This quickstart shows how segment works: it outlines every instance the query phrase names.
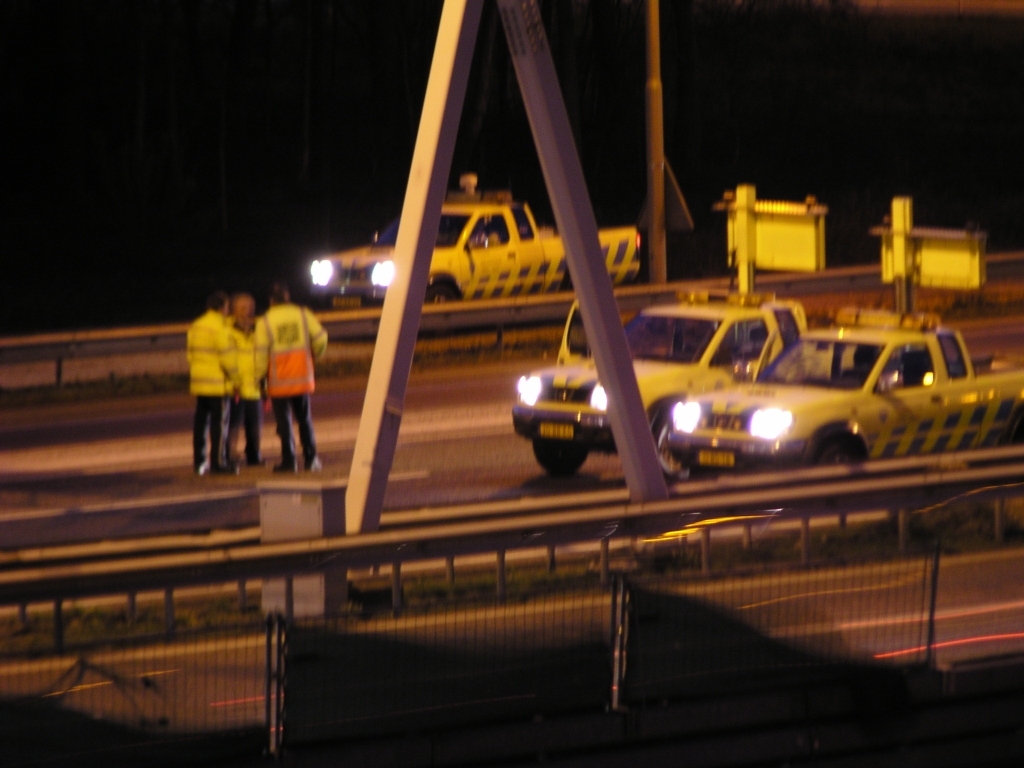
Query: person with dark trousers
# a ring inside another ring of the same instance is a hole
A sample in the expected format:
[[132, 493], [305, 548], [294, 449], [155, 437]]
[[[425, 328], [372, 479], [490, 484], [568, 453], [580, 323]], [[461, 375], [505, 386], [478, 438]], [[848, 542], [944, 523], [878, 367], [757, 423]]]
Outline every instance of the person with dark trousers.
[[[235, 377], [234, 361], [229, 348], [227, 317], [230, 299], [223, 291], [215, 291], [207, 300], [207, 311], [193, 322], [187, 333], [187, 357], [190, 369], [190, 392], [197, 398], [193, 428], [194, 470], [197, 475], [204, 475], [208, 472], [219, 474], [236, 474], [238, 468], [228, 462], [226, 454], [227, 408], [228, 395], [233, 389], [232, 381]], [[207, 455], [207, 437], [209, 437], [209, 459]]]
[[327, 334], [311, 310], [291, 303], [288, 287], [283, 283], [275, 283], [270, 293], [270, 307], [256, 327], [255, 349], [256, 373], [258, 377], [266, 376], [268, 392], [271, 399], [281, 445], [282, 462], [273, 469], [277, 472], [296, 472], [297, 468], [293, 430], [293, 415], [298, 424], [306, 471], [319, 471], [323, 466], [317, 454], [310, 405], [310, 396], [315, 388], [313, 361], [323, 356], [327, 347]]
[[260, 445], [260, 435], [262, 427], [262, 415], [260, 382], [255, 373], [255, 302], [252, 296], [246, 293], [236, 293], [231, 298], [231, 326], [229, 330], [230, 349], [236, 361], [235, 370], [237, 374], [229, 409], [228, 456], [233, 463], [240, 463], [236, 457], [235, 447], [239, 431], [244, 427], [245, 443], [245, 462], [248, 467], [263, 466]]

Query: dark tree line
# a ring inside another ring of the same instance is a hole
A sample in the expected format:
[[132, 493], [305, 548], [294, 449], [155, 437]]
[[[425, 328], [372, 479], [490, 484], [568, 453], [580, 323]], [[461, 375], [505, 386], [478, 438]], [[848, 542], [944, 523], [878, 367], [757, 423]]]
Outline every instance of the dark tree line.
[[[187, 318], [211, 287], [262, 289], [282, 274], [299, 285], [314, 254], [362, 242], [400, 209], [442, 5], [441, 0], [10, 0], [0, 5], [0, 95], [7, 138], [0, 146], [0, 252], [8, 269], [0, 293], [5, 313], [0, 333]], [[1024, 242], [1019, 210], [1024, 107], [1024, 27], [1018, 22], [889, 19], [859, 14], [841, 0], [661, 0], [667, 153], [698, 221], [696, 235], [674, 240], [670, 276], [698, 275], [724, 270], [723, 222], [709, 210], [723, 190], [750, 180], [766, 198], [816, 195], [831, 206], [828, 228], [830, 263], [876, 260], [878, 245], [864, 234], [884, 213], [892, 194], [915, 194], [919, 221], [954, 226], [969, 218], [992, 231], [994, 248]], [[644, 197], [644, 8], [641, 0], [541, 0], [542, 12], [599, 223], [616, 224], [634, 221]], [[452, 173], [475, 171], [486, 187], [509, 187], [550, 224], [548, 201], [496, 7], [486, 3]]]

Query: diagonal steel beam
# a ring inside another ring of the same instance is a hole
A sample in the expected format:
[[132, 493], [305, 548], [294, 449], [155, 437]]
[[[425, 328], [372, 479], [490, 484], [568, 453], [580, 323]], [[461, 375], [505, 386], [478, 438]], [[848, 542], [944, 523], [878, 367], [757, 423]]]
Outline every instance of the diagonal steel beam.
[[394, 251], [395, 278], [387, 290], [359, 426], [345, 500], [346, 530], [349, 534], [377, 530], [402, 416], [406, 391], [438, 227], [483, 4], [483, 0], [445, 0]]

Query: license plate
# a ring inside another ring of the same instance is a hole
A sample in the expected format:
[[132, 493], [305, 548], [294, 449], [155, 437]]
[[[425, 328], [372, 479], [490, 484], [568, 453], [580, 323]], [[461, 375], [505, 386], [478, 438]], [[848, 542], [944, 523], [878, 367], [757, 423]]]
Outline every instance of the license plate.
[[721, 451], [701, 450], [698, 454], [698, 463], [703, 466], [724, 467], [735, 467], [735, 457], [733, 453], [728, 451]]
[[333, 299], [333, 307], [337, 309], [346, 309], [359, 308], [361, 305], [361, 298], [358, 296], [335, 296]]
[[568, 424], [545, 422], [541, 422], [539, 426], [539, 436], [543, 438], [563, 440], [573, 440], [574, 436], [574, 429], [572, 424]]

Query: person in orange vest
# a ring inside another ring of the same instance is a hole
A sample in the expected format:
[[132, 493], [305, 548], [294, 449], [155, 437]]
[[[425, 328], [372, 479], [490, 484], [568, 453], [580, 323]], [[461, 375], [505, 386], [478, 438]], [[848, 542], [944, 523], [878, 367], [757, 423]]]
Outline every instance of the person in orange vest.
[[[193, 429], [194, 471], [199, 476], [208, 472], [222, 474], [237, 474], [238, 469], [227, 460], [226, 443], [228, 408], [228, 396], [233, 390], [232, 382], [236, 376], [233, 357], [229, 348], [227, 315], [229, 308], [229, 297], [222, 291], [215, 291], [207, 300], [207, 311], [193, 322], [187, 333], [187, 357], [190, 369], [190, 392], [197, 398]], [[207, 457], [207, 436], [209, 436], [209, 461]]]
[[233, 463], [240, 463], [235, 450], [238, 434], [244, 424], [245, 446], [245, 463], [251, 467], [263, 465], [260, 447], [260, 435], [262, 427], [262, 415], [260, 381], [255, 374], [255, 300], [247, 293], [236, 293], [231, 298], [231, 321], [229, 331], [229, 345], [236, 360], [237, 377], [233, 383], [234, 390], [229, 409], [228, 456]]
[[295, 472], [297, 468], [293, 430], [293, 415], [298, 424], [305, 469], [309, 471], [320, 471], [322, 464], [317, 454], [310, 405], [310, 396], [315, 387], [313, 360], [322, 357], [327, 347], [327, 333], [310, 310], [291, 303], [288, 288], [284, 283], [274, 283], [270, 295], [270, 307], [256, 327], [255, 342], [256, 378], [266, 376], [268, 392], [271, 399], [281, 445], [282, 462], [273, 469], [277, 472]]

